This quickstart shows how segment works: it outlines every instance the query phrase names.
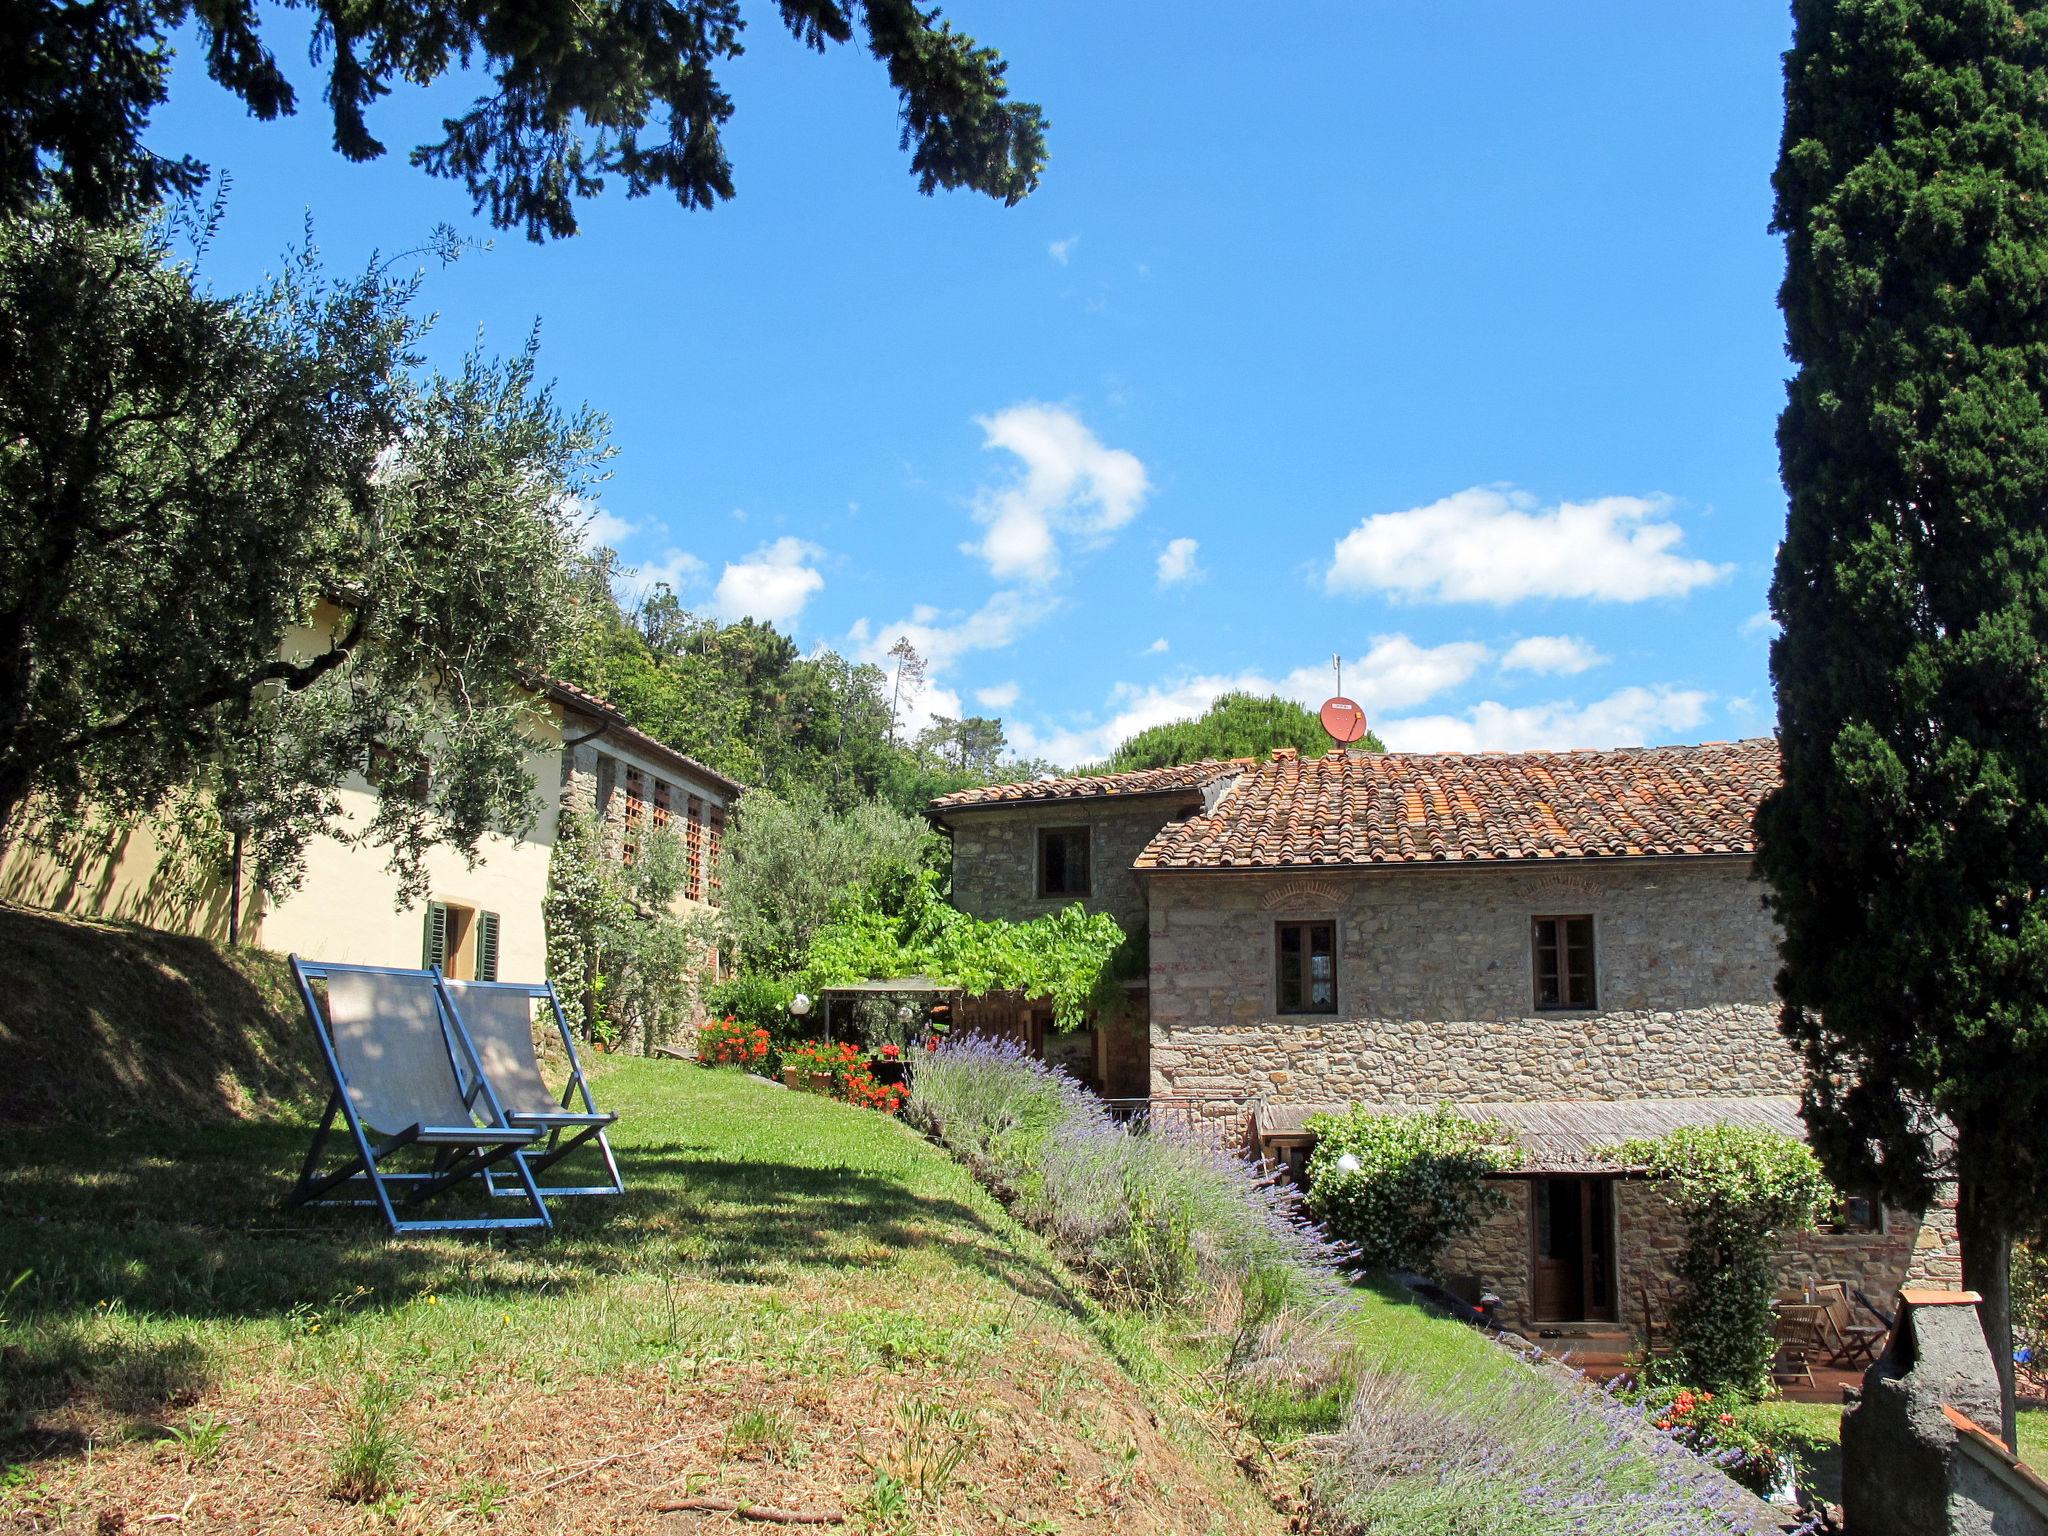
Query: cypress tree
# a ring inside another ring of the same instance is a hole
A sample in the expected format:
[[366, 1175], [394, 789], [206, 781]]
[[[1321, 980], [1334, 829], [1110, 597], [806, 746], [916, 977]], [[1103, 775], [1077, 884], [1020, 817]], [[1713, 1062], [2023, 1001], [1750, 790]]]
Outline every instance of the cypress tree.
[[1946, 1176], [1958, 1179], [1964, 1284], [1983, 1292], [1985, 1329], [2004, 1381], [2005, 1436], [2015, 1429], [2007, 1275], [2012, 1244], [2048, 1219], [2048, 548], [2048, 7], [1989, 0], [1795, 0], [1774, 227], [1788, 238], [1782, 305], [1795, 366], [1778, 435], [1790, 516], [1771, 591], [1784, 782], [1759, 813], [1761, 863], [1783, 931], [1782, 1026], [1806, 1057], [1805, 1117], [1834, 1179], [1919, 1206]]

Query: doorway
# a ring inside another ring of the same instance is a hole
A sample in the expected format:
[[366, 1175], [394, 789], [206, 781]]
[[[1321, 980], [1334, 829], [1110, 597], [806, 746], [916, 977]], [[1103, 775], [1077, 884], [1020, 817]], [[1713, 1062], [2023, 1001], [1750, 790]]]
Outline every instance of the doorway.
[[1532, 1307], [1534, 1320], [1546, 1322], [1617, 1321], [1616, 1303], [1613, 1180], [1604, 1178], [1542, 1177], [1534, 1180], [1532, 1234]]

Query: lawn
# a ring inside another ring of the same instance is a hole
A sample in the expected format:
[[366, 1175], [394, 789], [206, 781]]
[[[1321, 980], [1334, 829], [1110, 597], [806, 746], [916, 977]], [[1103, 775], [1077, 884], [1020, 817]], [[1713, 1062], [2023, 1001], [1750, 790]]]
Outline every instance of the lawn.
[[280, 1210], [308, 1127], [279, 1121], [0, 1138], [0, 1249], [9, 1271], [27, 1270], [0, 1315], [0, 1508], [27, 1529], [130, 1530], [159, 1515], [180, 1529], [667, 1531], [731, 1525], [727, 1515], [661, 1513], [659, 1504], [700, 1496], [843, 1514], [851, 1530], [1269, 1532], [1283, 1523], [1234, 1464], [1222, 1431], [1187, 1408], [1172, 1341], [1145, 1324], [1105, 1317], [957, 1164], [894, 1121], [730, 1073], [636, 1059], [602, 1072], [599, 1093], [623, 1118], [615, 1141], [632, 1190], [622, 1199], [561, 1203], [559, 1232], [541, 1240], [393, 1239], [365, 1215]]

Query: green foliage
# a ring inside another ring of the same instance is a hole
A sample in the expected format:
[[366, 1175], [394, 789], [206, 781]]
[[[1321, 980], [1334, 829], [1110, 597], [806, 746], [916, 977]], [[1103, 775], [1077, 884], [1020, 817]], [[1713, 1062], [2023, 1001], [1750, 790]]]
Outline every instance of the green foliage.
[[1659, 1139], [1628, 1141], [1603, 1153], [1616, 1162], [1643, 1167], [1657, 1192], [1686, 1222], [1686, 1242], [1675, 1267], [1683, 1289], [1672, 1315], [1673, 1353], [1670, 1369], [1678, 1379], [1699, 1388], [1760, 1396], [1768, 1388], [1774, 1351], [1772, 1302], [1775, 1285], [1775, 1254], [1788, 1234], [1809, 1228], [1833, 1205], [1834, 1193], [1810, 1148], [1795, 1138], [1745, 1125], [1682, 1127]]
[[396, 1422], [397, 1410], [405, 1398], [401, 1385], [388, 1375], [364, 1375], [344, 1419], [344, 1436], [331, 1457], [329, 1496], [342, 1502], [369, 1503], [388, 1493], [415, 1455], [410, 1438]]
[[605, 845], [601, 831], [588, 814], [568, 809], [559, 816], [543, 910], [549, 971], [571, 1024], [604, 1044], [632, 1038], [644, 1051], [676, 1039], [695, 1013], [706, 955], [715, 938], [711, 919], [698, 914], [678, 915], [677, 904], [687, 876], [685, 848], [671, 828], [644, 835], [634, 864], [626, 866]]
[[[466, 111], [442, 121], [443, 138], [412, 149], [411, 164], [463, 183], [499, 228], [523, 227], [532, 240], [576, 232], [575, 204], [617, 178], [632, 197], [666, 189], [687, 209], [711, 208], [735, 193], [721, 132], [735, 107], [711, 70], [740, 56], [746, 19], [738, 0], [684, 6], [556, 8], [510, 0], [453, 8], [368, 0], [313, 0], [314, 62], [328, 61], [320, 95], [332, 110], [334, 146], [351, 161], [375, 159], [386, 151], [369, 127], [368, 109], [397, 85], [429, 86], [452, 71], [487, 73], [492, 84]], [[56, 0], [29, 0], [9, 22], [10, 43], [37, 66], [8, 72], [0, 96], [8, 146], [0, 214], [58, 194], [93, 217], [133, 211], [201, 185], [207, 169], [193, 157], [165, 158], [142, 143], [153, 110], [167, 99], [175, 37], [191, 28], [208, 74], [266, 121], [295, 112], [299, 93], [264, 40], [270, 11], [253, 0], [162, 0], [156, 4], [81, 8]], [[1045, 123], [1038, 107], [1009, 100], [1004, 61], [911, 0], [784, 0], [779, 17], [799, 42], [816, 51], [853, 41], [857, 16], [900, 101], [901, 139], [922, 192], [965, 187], [1013, 204], [1034, 190], [1046, 160]]]
[[[563, 416], [537, 381], [533, 349], [506, 363], [471, 354], [452, 377], [422, 368], [418, 280], [376, 268], [349, 282], [325, 278], [310, 250], [250, 295], [216, 298], [172, 258], [161, 227], [98, 228], [40, 209], [0, 225], [0, 614], [0, 839], [21, 833], [31, 795], [38, 833], [61, 838], [88, 803], [119, 819], [155, 811], [174, 793], [220, 873], [231, 833], [244, 837], [251, 881], [275, 897], [295, 887], [305, 841], [321, 829], [385, 848], [405, 901], [423, 893], [425, 851], [442, 843], [472, 856], [486, 831], [523, 832], [540, 806], [526, 768], [543, 718], [524, 669], [547, 667], [572, 618], [565, 564], [576, 533], [566, 506], [604, 458], [600, 419]], [[377, 808], [365, 826], [341, 824], [336, 789], [379, 761], [405, 767], [377, 775]]]
[[[1119, 745], [1099, 771], [1116, 772], [1181, 765], [1212, 759], [1267, 756], [1277, 747], [1294, 747], [1305, 755], [1322, 755], [1334, 745], [1315, 713], [1293, 701], [1274, 696], [1228, 693], [1217, 698], [1203, 715], [1192, 720], [1170, 722], [1141, 731]], [[1377, 736], [1370, 733], [1356, 746], [1373, 751], [1385, 750]]]
[[[1345, 1113], [1313, 1116], [1307, 1126], [1319, 1139], [1308, 1163], [1310, 1213], [1338, 1238], [1353, 1246], [1369, 1269], [1432, 1272], [1446, 1244], [1473, 1230], [1486, 1215], [1505, 1206], [1505, 1199], [1485, 1181], [1520, 1165], [1524, 1156], [1502, 1124], [1465, 1118], [1445, 1103], [1427, 1113], [1377, 1113], [1357, 1104]], [[1339, 1165], [1347, 1156], [1359, 1164], [1354, 1170]]]
[[835, 812], [817, 787], [800, 785], [785, 793], [758, 790], [742, 798], [728, 827], [719, 865], [722, 922], [745, 968], [786, 975], [803, 968], [815, 938], [836, 906], [859, 891], [876, 905], [899, 906], [917, 886], [922, 868], [938, 847], [936, 836], [925, 822], [877, 801], [865, 801], [844, 812]]
[[626, 609], [614, 597], [617, 557], [605, 550], [581, 562], [577, 582], [582, 631], [559, 665], [563, 678], [615, 703], [646, 732], [749, 786], [790, 794], [820, 793], [831, 810], [844, 812], [875, 798], [915, 815], [935, 796], [970, 785], [1031, 777], [1045, 765], [1005, 759], [1001, 721], [978, 717], [927, 732], [912, 746], [897, 743], [892, 726], [889, 677], [880, 669], [820, 648], [805, 654], [772, 626], [749, 618], [724, 624], [688, 612], [664, 583]]
[[796, 990], [794, 982], [759, 971], [740, 970], [707, 987], [704, 992], [705, 1006], [715, 1015], [732, 1018], [751, 1029], [766, 1029], [773, 1044], [780, 1046], [796, 1037], [799, 1023], [788, 1013], [788, 1005]]
[[1771, 594], [1782, 632], [1772, 651], [1785, 779], [1759, 812], [1760, 860], [1782, 928], [1784, 1027], [1807, 1059], [1806, 1121], [1833, 1177], [1917, 1210], [1945, 1163], [1960, 1180], [1964, 1281], [1986, 1293], [1987, 1327], [2002, 1358], [2006, 1243], [2048, 1220], [2048, 904], [2048, 505], [2048, 9], [1996, 0], [1959, 7], [1918, 0], [1796, 0], [1774, 224], [1788, 239], [1782, 301], [1794, 373], [1778, 432], [1790, 513]]
[[925, 870], [894, 904], [868, 885], [856, 888], [832, 907], [831, 921], [818, 930], [809, 950], [805, 978], [810, 990], [862, 980], [924, 975], [974, 996], [1009, 990], [1049, 1002], [1060, 1029], [1079, 1028], [1091, 1013], [1115, 1005], [1116, 982], [1135, 964], [1133, 946], [1113, 917], [1088, 911], [1078, 903], [1023, 923], [972, 918], [945, 902], [935, 874]]

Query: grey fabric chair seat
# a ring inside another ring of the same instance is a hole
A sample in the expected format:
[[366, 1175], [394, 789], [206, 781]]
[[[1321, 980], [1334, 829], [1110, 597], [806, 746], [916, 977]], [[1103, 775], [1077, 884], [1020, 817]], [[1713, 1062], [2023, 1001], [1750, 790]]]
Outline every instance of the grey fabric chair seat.
[[[435, 971], [307, 962], [294, 954], [291, 965], [334, 1088], [289, 1204], [371, 1206], [379, 1209], [394, 1232], [546, 1228], [552, 1223], [522, 1154], [545, 1133], [540, 1126], [512, 1122], [474, 1066], [475, 1049], [449, 1005]], [[528, 1213], [469, 1217], [428, 1217], [409, 1214], [425, 1201], [477, 1178], [490, 1193], [524, 1194]], [[321, 1154], [339, 1121], [355, 1148], [337, 1167], [321, 1170]], [[431, 1149], [434, 1158], [427, 1171], [401, 1170], [393, 1161], [408, 1148]]]
[[[605, 1182], [539, 1184], [544, 1196], [623, 1194], [623, 1180], [606, 1133], [618, 1118], [597, 1105], [552, 983], [444, 981], [452, 1011], [474, 1044], [479, 1066], [511, 1124], [544, 1132], [548, 1141], [525, 1154], [524, 1163], [537, 1178], [585, 1145], [593, 1146], [605, 1169]], [[566, 1079], [559, 1096], [549, 1087], [535, 1046], [536, 1005], [541, 1009], [540, 1028], [552, 1028], [561, 1041], [567, 1066]]]

